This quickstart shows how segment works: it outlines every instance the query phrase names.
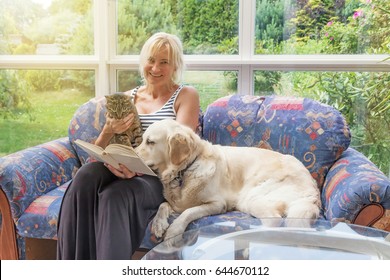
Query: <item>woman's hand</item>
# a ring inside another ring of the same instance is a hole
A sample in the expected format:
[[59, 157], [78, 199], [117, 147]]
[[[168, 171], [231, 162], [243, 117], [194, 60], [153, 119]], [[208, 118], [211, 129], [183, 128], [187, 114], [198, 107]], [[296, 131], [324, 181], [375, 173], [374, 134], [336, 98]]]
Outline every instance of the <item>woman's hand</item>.
[[119, 178], [124, 179], [129, 179], [134, 177], [135, 176], [140, 176], [143, 175], [132, 171], [131, 171], [123, 165], [121, 164], [119, 164], [119, 169], [115, 168], [112, 166], [106, 163], [105, 162], [105, 166], [115, 175]]
[[128, 129], [132, 124], [134, 120], [134, 114], [129, 114], [129, 115], [122, 119], [117, 120], [112, 118], [106, 117], [106, 122], [104, 126], [103, 127], [102, 131], [95, 142], [95, 144], [103, 148], [107, 146], [114, 135], [115, 133], [118, 134], [122, 133]]
[[104, 128], [108, 134], [109, 133], [114, 134], [114, 133], [118, 134], [122, 133], [128, 129], [132, 124], [134, 120], [134, 114], [131, 113], [122, 119], [116, 119], [107, 117], [106, 119], [106, 123]]

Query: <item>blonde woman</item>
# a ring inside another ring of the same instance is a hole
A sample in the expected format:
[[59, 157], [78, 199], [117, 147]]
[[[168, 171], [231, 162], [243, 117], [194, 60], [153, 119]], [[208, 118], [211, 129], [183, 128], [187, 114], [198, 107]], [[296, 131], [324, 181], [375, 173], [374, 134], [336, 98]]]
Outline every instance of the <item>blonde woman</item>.
[[[93, 162], [83, 165], [78, 171], [67, 190], [62, 203], [59, 220], [57, 254], [57, 259], [129, 259], [141, 243], [148, 223], [155, 214], [159, 206], [164, 200], [162, 193], [162, 185], [156, 177], [145, 175], [139, 175], [123, 167], [117, 169], [99, 162]], [[144, 129], [156, 121], [168, 118], [175, 119], [179, 122], [195, 130], [198, 124], [199, 108], [199, 96], [196, 90], [192, 87], [181, 85], [180, 81], [184, 70], [182, 43], [177, 36], [165, 33], [156, 33], [145, 42], [140, 54], [140, 72], [145, 84], [128, 92], [134, 96], [134, 100]], [[107, 146], [114, 134], [123, 132], [131, 126], [134, 116], [130, 115], [122, 120], [108, 119], [95, 143], [103, 147]]]

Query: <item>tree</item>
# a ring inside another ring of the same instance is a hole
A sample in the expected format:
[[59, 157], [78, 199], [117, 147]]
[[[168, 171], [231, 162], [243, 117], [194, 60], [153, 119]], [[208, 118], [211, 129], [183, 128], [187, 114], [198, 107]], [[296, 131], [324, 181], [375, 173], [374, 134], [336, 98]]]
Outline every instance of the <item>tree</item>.
[[295, 37], [298, 39], [296, 40], [305, 42], [311, 39], [315, 40], [319, 39], [321, 35], [321, 31], [324, 25], [335, 17], [334, 2], [333, 0], [301, 0], [297, 2], [298, 6], [298, 10], [295, 17], [290, 22], [296, 30]]
[[197, 0], [178, 1], [175, 6], [179, 9], [176, 20], [178, 24], [178, 28], [185, 47], [186, 53], [190, 54], [221, 53], [238, 54], [238, 40], [236, 40], [238, 33], [238, 0], [211, 0], [207, 1]]
[[128, 1], [118, 1], [117, 15], [118, 19], [118, 38], [117, 53], [122, 55], [131, 54], [139, 54], [143, 44], [151, 35], [157, 32], [162, 31], [169, 33], [177, 33], [176, 29], [176, 25], [171, 14], [170, 6], [168, 2], [161, 0], [130, 0]]
[[255, 32], [256, 40], [269, 41], [279, 44], [283, 39], [283, 32], [285, 19], [284, 16], [284, 0], [261, 0], [256, 7], [256, 13]]

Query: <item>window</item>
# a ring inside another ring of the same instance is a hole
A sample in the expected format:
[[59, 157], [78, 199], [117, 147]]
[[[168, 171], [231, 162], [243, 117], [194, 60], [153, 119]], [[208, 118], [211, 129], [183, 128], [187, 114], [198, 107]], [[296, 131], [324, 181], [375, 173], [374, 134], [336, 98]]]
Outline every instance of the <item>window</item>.
[[[390, 165], [378, 157], [389, 155], [389, 138], [385, 132], [389, 130], [390, 108], [385, 105], [390, 95], [387, 90], [389, 82], [390, 60], [384, 61], [390, 54], [389, 1], [384, 0], [194, 0], [20, 0], [0, 0], [0, 85], [1, 91], [0, 108], [2, 116], [10, 114], [9, 109], [4, 101], [12, 94], [21, 93], [15, 88], [26, 87], [30, 99], [50, 90], [41, 89], [36, 90], [23, 75], [30, 71], [41, 78], [60, 73], [62, 87], [56, 90], [56, 95], [65, 98], [68, 94], [69, 84], [86, 100], [92, 95], [101, 96], [111, 92], [127, 90], [139, 84], [138, 67], [138, 53], [145, 39], [158, 30], [175, 33], [182, 39], [188, 71], [183, 81], [197, 87], [201, 95], [202, 109], [218, 97], [228, 94], [290, 94], [308, 96], [334, 105], [344, 112], [349, 108], [347, 116], [354, 134], [353, 145], [368, 156], [389, 175]], [[375, 137], [369, 138], [371, 134], [368, 124], [372, 127], [379, 124]], [[0, 153], [5, 154], [23, 148], [19, 146]], [[11, 131], [7, 129], [8, 139], [0, 141], [12, 141]], [[61, 130], [66, 137], [66, 124], [61, 124]], [[89, 76], [84, 80], [88, 86], [79, 81], [83, 75]], [[9, 85], [13, 78], [22, 83]], [[32, 128], [35, 121], [25, 117]], [[31, 115], [38, 108], [31, 106]], [[25, 147], [35, 144], [31, 142], [24, 145]], [[36, 142], [45, 142], [47, 137]]]
[[94, 96], [94, 72], [82, 70], [0, 70], [0, 82], [2, 89], [0, 103], [0, 156], [43, 143], [52, 140], [66, 136], [70, 120], [77, 108], [85, 102]]
[[138, 55], [143, 44], [149, 36], [156, 32], [161, 31], [176, 34], [181, 38], [185, 54], [238, 54], [239, 0], [188, 0], [184, 1], [180, 0], [165, 1], [157, 0], [148, 0], [145, 6], [145, 1], [133, 0], [118, 0], [116, 6], [117, 28], [117, 54], [122, 55]]
[[5, 0], [1, 0], [0, 7], [2, 14], [0, 21], [0, 40], [1, 44], [0, 51], [0, 55], [90, 55], [94, 53], [93, 12], [92, 5], [94, 0], [73, 0], [69, 1], [49, 0], [27, 0], [23, 1]]

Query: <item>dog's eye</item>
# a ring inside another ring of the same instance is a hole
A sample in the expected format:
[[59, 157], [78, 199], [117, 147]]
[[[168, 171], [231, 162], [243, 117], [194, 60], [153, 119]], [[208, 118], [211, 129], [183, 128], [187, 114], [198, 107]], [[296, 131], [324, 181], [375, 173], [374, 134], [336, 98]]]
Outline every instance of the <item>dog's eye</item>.
[[155, 142], [150, 140], [151, 139], [147, 139], [146, 142], [147, 145], [151, 145], [155, 144]]

